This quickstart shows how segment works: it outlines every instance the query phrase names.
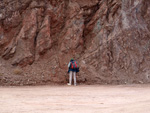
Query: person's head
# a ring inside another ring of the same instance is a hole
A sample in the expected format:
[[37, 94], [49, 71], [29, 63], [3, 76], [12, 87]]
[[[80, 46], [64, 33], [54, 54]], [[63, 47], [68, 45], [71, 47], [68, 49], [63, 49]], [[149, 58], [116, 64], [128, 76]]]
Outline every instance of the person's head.
[[73, 57], [72, 59], [71, 57], [70, 61], [74, 61]]

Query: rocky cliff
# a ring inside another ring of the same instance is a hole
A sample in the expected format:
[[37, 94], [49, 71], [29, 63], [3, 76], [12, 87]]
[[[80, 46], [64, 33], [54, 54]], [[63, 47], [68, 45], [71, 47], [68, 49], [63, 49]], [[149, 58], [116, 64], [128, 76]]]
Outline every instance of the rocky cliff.
[[24, 85], [37, 84], [60, 83], [67, 83], [68, 76], [67, 71], [67, 65], [72, 57], [76, 59], [80, 66], [80, 72], [77, 76], [78, 83], [97, 84], [120, 84], [143, 83], [150, 83], [150, 0], [20, 0], [1, 0], [0, 3], [0, 85]]

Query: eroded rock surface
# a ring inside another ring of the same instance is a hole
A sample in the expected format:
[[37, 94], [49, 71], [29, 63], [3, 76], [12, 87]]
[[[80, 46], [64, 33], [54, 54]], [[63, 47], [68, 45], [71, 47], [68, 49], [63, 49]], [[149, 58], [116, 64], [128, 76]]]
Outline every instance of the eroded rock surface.
[[150, 83], [150, 1], [148, 0], [95, 0], [27, 0], [23, 1], [13, 0], [2, 0], [0, 3], [0, 73], [0, 85], [14, 85], [56, 83], [67, 83], [68, 76], [67, 71], [67, 65], [71, 57], [73, 57], [77, 60], [80, 66], [80, 72], [77, 77], [79, 83], [97, 84], [119, 84], [142, 83]]

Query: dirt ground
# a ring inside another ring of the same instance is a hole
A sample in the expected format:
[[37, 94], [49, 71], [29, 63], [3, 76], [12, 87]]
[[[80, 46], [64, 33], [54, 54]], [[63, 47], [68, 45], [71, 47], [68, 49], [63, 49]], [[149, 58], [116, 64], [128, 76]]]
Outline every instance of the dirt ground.
[[97, 86], [98, 85], [82, 85], [80, 86], [75, 86], [77, 87], [71, 86], [39, 86], [11, 87], [0, 87], [0, 113], [150, 113], [150, 85], [125, 85], [111, 86], [107, 85], [105, 86], [101, 85]]

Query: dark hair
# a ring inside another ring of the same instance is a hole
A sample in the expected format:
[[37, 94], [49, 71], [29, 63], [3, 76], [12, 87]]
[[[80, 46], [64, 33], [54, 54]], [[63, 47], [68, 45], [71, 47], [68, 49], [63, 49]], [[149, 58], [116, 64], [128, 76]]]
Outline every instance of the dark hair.
[[71, 62], [75, 60], [71, 59], [70, 62], [71, 60]]
[[72, 57], [70, 61], [74, 61], [74, 59]]

